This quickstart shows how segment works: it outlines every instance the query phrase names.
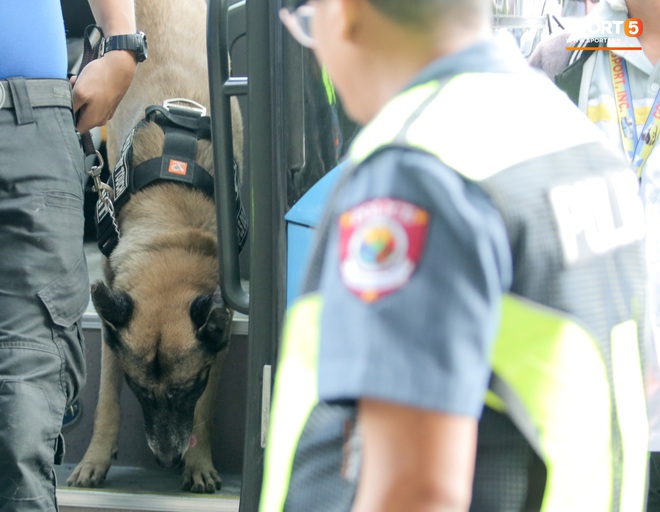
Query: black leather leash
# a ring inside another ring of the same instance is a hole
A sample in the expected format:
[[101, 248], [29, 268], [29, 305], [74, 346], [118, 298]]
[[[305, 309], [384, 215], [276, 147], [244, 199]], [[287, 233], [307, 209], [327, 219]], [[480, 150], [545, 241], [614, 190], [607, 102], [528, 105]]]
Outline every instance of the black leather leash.
[[[95, 148], [90, 132], [81, 133], [81, 141], [85, 156], [85, 171], [94, 181], [94, 189], [98, 192], [101, 188], [100, 176], [104, 165], [104, 161], [101, 155]], [[88, 64], [99, 57], [101, 46], [104, 36], [102, 29], [95, 25], [90, 25], [86, 27], [84, 34], [84, 46], [82, 62], [78, 71], [78, 76]], [[76, 114], [76, 123], [79, 116], [79, 110]]]
[[[101, 174], [105, 163], [103, 157], [95, 147], [90, 132], [86, 132], [81, 135], [81, 140], [84, 153], [84, 171], [94, 181], [93, 190], [98, 193], [99, 200], [105, 207], [107, 211], [118, 241], [120, 237], [119, 227], [115, 214], [113, 202], [114, 198], [114, 189], [101, 181]], [[84, 34], [84, 46], [82, 62], [78, 71], [78, 76], [88, 64], [99, 57], [104, 39], [104, 35], [102, 29], [95, 25], [90, 25], [86, 27]], [[78, 113], [76, 113], [76, 122], [78, 118]]]

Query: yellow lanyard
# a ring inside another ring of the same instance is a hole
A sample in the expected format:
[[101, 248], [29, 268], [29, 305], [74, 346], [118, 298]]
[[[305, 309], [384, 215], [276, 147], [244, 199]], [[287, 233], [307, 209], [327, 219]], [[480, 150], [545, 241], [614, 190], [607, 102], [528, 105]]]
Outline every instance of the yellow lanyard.
[[630, 163], [637, 176], [641, 178], [643, 168], [660, 134], [660, 92], [657, 94], [640, 136], [638, 137], [629, 78], [626, 61], [621, 57], [610, 51], [609, 56], [610, 69], [613, 83], [615, 104], [622, 142]]

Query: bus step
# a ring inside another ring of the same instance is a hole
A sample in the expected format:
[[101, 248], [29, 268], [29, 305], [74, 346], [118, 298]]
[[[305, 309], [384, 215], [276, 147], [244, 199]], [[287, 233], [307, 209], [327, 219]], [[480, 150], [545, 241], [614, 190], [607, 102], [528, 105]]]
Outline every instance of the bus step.
[[241, 483], [240, 475], [221, 474], [223, 484], [221, 490], [213, 494], [199, 494], [180, 491], [181, 475], [179, 471], [121, 466], [111, 466], [103, 487], [97, 488], [74, 488], [66, 486], [66, 479], [75, 468], [75, 464], [64, 464], [56, 469], [58, 483], [57, 496], [60, 512], [113, 512], [117, 511], [174, 512], [238, 512]]

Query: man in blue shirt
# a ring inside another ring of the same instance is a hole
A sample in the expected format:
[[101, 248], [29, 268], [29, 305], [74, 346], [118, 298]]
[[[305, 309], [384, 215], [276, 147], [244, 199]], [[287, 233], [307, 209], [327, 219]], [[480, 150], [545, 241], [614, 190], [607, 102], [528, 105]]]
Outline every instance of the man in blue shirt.
[[[65, 30], [59, 0], [2, 0], [0, 7], [3, 28], [0, 32], [0, 512], [56, 511], [54, 464], [62, 462], [63, 442], [60, 431], [64, 413], [85, 383], [85, 363], [80, 320], [89, 300], [88, 277], [83, 248], [83, 203], [85, 174], [79, 135], [108, 121], [127, 90], [136, 71], [136, 55], [131, 50], [108, 51], [103, 57], [89, 64], [78, 76], [68, 80]], [[89, 0], [94, 16], [106, 37], [136, 33], [133, 0]]]

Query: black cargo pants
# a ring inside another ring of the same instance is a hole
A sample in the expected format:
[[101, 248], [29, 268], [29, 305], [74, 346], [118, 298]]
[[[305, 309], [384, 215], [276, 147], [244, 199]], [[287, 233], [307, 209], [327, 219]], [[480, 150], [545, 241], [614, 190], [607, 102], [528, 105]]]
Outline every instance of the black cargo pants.
[[10, 79], [0, 82], [0, 512], [56, 511], [54, 465], [64, 451], [60, 433], [63, 413], [76, 396], [85, 380], [85, 365], [80, 320], [89, 299], [88, 275], [83, 249], [84, 218], [83, 213], [83, 155], [73, 121], [70, 86], [66, 80], [38, 80]]

